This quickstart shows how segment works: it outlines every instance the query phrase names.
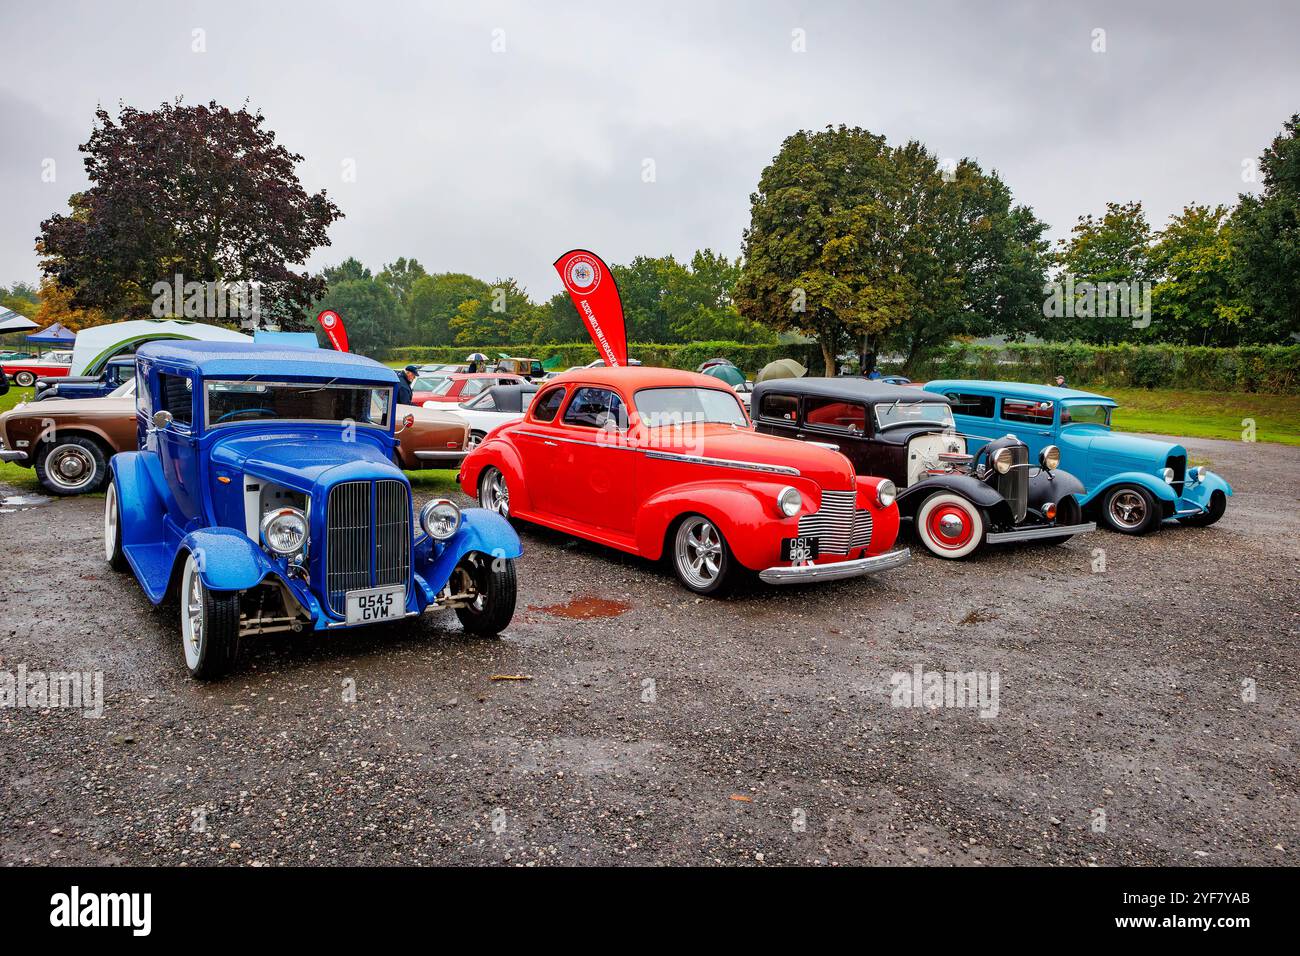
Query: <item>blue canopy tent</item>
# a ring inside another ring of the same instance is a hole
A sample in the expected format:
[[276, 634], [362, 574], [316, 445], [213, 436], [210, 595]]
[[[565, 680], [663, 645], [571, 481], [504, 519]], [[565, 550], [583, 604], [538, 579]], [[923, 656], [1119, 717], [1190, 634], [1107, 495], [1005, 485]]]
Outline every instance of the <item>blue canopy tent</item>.
[[77, 335], [57, 322], [41, 331], [27, 335], [26, 340], [31, 344], [71, 347]]

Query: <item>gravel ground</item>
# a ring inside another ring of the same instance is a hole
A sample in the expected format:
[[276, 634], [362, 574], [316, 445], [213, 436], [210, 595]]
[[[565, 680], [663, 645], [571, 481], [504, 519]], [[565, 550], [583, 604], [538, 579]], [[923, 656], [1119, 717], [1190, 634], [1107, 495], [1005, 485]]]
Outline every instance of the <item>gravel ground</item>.
[[[661, 568], [539, 529], [524, 528], [519, 614], [500, 640], [467, 639], [450, 613], [429, 614], [416, 628], [316, 637], [268, 637], [246, 644], [237, 674], [216, 686], [190, 682], [183, 668], [174, 608], [152, 609], [133, 578], [112, 573], [101, 558], [101, 497], [0, 509], [0, 670], [103, 670], [105, 706], [101, 720], [69, 710], [0, 709], [0, 863], [133, 864], [1027, 864], [1294, 864], [1300, 839], [1296, 744], [1300, 618], [1300, 448], [1187, 440], [1193, 459], [1207, 460], [1237, 488], [1224, 521], [1208, 530], [1172, 525], [1137, 541], [1100, 531], [1059, 547], [1003, 549], [957, 564], [924, 557], [881, 577], [794, 590], [755, 590], [725, 601], [697, 600]], [[969, 708], [891, 707], [890, 676], [911, 670], [997, 672], [997, 716]], [[1255, 700], [1243, 701], [1243, 681], [1254, 681]]]

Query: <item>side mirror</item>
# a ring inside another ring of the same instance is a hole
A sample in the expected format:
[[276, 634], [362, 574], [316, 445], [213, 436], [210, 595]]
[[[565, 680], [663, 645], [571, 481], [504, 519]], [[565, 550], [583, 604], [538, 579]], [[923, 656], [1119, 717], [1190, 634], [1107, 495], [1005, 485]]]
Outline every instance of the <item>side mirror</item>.
[[413, 415], [408, 413], [399, 421], [399, 427], [396, 429], [395, 434], [399, 434], [403, 431], [412, 427], [415, 423], [415, 419]]
[[152, 417], [152, 424], [155, 429], [163, 429], [173, 421], [173, 414], [166, 410], [157, 410]]

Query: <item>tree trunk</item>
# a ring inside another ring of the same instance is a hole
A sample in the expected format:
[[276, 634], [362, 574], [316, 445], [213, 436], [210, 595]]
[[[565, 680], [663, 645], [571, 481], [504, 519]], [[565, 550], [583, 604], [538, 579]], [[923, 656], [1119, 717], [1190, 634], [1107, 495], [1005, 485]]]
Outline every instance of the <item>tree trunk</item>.
[[825, 375], [828, 377], [834, 377], [837, 373], [833, 334], [823, 333], [819, 338], [823, 358], [825, 366]]

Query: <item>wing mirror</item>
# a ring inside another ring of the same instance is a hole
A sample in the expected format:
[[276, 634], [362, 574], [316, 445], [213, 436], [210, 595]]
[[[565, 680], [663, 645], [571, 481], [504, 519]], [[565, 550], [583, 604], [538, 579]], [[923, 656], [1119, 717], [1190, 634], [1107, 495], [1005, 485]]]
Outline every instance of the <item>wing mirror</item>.
[[163, 429], [173, 421], [173, 414], [166, 410], [158, 410], [153, 415], [151, 420], [154, 428], [159, 430]]
[[415, 419], [413, 415], [408, 413], [399, 420], [399, 427], [395, 430], [395, 434], [399, 434], [403, 431], [412, 427], [415, 423]]

